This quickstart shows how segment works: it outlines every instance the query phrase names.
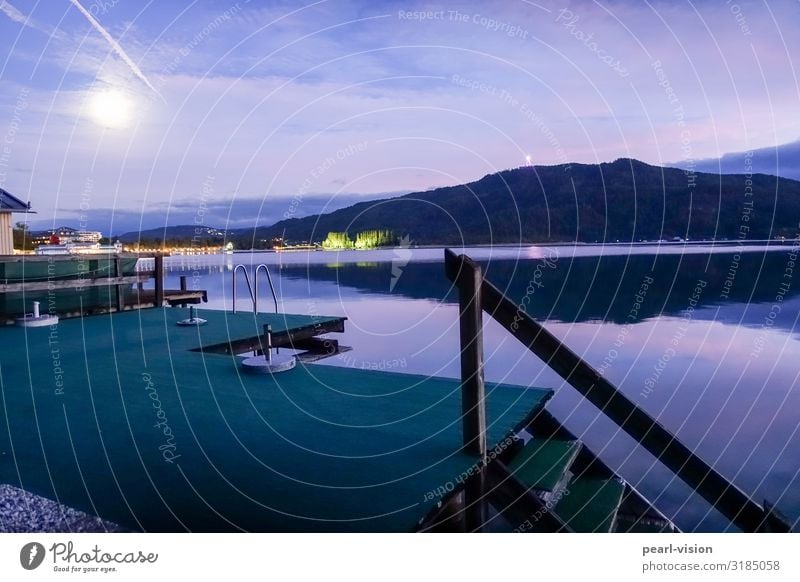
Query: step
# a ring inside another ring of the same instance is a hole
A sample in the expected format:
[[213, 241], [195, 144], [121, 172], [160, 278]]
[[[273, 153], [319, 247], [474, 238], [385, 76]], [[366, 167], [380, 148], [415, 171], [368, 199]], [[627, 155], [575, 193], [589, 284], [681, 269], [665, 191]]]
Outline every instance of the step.
[[556, 514], [575, 531], [589, 533], [593, 532], [602, 533], [607, 533], [612, 530], [625, 488], [622, 482], [614, 478], [608, 479], [596, 477], [577, 477], [571, 481], [562, 493], [555, 510]]
[[543, 439], [534, 437], [507, 465], [514, 477], [527, 486], [547, 496], [556, 492], [568, 482], [571, 477], [569, 469], [580, 450], [582, 445], [579, 441], [574, 441], [555, 439]]

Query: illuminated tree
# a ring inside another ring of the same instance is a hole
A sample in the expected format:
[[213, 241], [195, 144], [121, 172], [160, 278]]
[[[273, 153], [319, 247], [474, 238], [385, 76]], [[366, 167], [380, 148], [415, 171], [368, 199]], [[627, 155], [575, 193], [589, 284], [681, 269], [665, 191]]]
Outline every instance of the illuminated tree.
[[351, 240], [346, 232], [329, 232], [326, 239], [322, 242], [322, 247], [327, 250], [352, 249], [354, 245], [353, 241]]
[[355, 249], [368, 249], [391, 245], [394, 241], [393, 233], [389, 230], [367, 230], [357, 234], [355, 244]]

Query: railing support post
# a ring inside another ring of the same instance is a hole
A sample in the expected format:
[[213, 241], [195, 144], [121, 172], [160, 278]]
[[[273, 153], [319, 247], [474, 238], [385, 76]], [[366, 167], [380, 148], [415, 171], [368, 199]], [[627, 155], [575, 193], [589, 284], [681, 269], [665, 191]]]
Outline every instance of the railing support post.
[[164, 300], [164, 256], [161, 254], [156, 254], [154, 260], [155, 291], [155, 306], [159, 307], [163, 306]]
[[[121, 284], [117, 284], [115, 287], [116, 310], [120, 312], [124, 310], [124, 300], [123, 289]], [[122, 273], [120, 257], [119, 259], [118, 257], [114, 259], [114, 277], [117, 278], [122, 277]]]
[[462, 389], [462, 419], [464, 452], [478, 456], [483, 460], [486, 455], [486, 425], [482, 327], [482, 302], [481, 295], [482, 275], [480, 267], [464, 265], [460, 275], [459, 298], [460, 342], [461, 350], [460, 354]]
[[467, 532], [480, 532], [487, 520], [485, 497], [484, 461], [487, 455], [486, 418], [483, 356], [482, 317], [482, 271], [478, 265], [462, 262], [458, 277], [459, 303], [461, 384], [463, 451], [468, 454], [478, 456], [481, 471], [466, 482], [464, 492], [464, 524]]
[[486, 494], [485, 466], [481, 465], [479, 472], [465, 481], [464, 488], [464, 521], [466, 533], [477, 533], [483, 531], [483, 528], [487, 521], [487, 506], [485, 498]]

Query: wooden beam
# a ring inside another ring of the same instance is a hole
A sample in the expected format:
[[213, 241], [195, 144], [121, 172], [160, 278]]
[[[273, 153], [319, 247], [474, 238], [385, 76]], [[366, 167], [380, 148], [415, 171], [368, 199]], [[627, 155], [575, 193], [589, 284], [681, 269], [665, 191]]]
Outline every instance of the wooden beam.
[[496, 459], [487, 464], [483, 472], [486, 480], [485, 485], [487, 497], [491, 500], [493, 507], [497, 509], [513, 527], [516, 532], [572, 532], [571, 528], [556, 514], [546, 506], [545, 502], [515, 477], [505, 464]]
[[39, 281], [8, 283], [0, 283], [0, 293], [4, 293], [55, 290], [78, 289], [87, 287], [91, 287], [133, 284], [146, 281], [152, 276], [145, 273], [134, 275], [115, 277], [84, 278], [56, 279], [49, 281]]
[[[117, 284], [115, 288], [115, 293], [116, 305], [117, 311], [124, 311], [124, 293], [122, 284]], [[114, 274], [116, 278], [122, 276], [121, 261], [119, 257], [114, 259]]]
[[154, 267], [155, 275], [155, 307], [162, 307], [164, 303], [164, 263], [163, 265], [164, 256], [160, 254], [154, 257], [155, 269]]
[[477, 533], [482, 532], [486, 525], [487, 521], [487, 506], [485, 476], [485, 465], [482, 470], [471, 476], [464, 484], [464, 522], [466, 531], [470, 533]]
[[[301, 327], [272, 333], [272, 346], [294, 348], [298, 343], [313, 337], [328, 333], [340, 333], [344, 331], [344, 322], [347, 318], [338, 318], [336, 319], [319, 322]], [[192, 351], [201, 351], [215, 353], [243, 353], [249, 351], [262, 349], [266, 342], [264, 334], [246, 338], [234, 339], [221, 343], [196, 348]]]
[[339, 343], [337, 339], [323, 338], [318, 337], [314, 337], [293, 341], [290, 347], [297, 350], [304, 350], [318, 354], [334, 354], [338, 352], [339, 348]]
[[487, 452], [484, 372], [483, 357], [481, 284], [483, 279], [480, 267], [475, 264], [462, 264], [462, 268], [457, 275], [459, 291], [460, 354], [462, 391], [461, 390], [463, 447], [464, 452], [485, 458]]
[[[208, 303], [207, 290], [189, 290], [185, 291], [177, 290], [164, 290], [164, 301], [171, 306], [184, 306], [188, 304], [193, 304]], [[155, 305], [155, 297], [153, 293], [153, 302]], [[145, 297], [148, 295], [144, 294], [141, 296]]]

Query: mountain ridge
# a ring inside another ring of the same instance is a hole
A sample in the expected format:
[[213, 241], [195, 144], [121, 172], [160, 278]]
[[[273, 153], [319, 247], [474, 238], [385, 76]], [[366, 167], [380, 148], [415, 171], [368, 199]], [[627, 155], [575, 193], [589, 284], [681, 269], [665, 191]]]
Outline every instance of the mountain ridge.
[[798, 226], [792, 217], [800, 217], [800, 182], [766, 174], [743, 174], [723, 175], [651, 165], [630, 157], [599, 164], [563, 164], [548, 166], [526, 166], [486, 175], [472, 182], [386, 199], [359, 203], [330, 213], [280, 221], [270, 226], [246, 230], [254, 240], [284, 237], [288, 240], [320, 242], [331, 231], [345, 231], [351, 234], [368, 229], [392, 229], [398, 237], [407, 236], [416, 244], [459, 244], [561, 242], [601, 242], [669, 239], [674, 238], [766, 238], [797, 235]]
[[[231, 240], [240, 248], [261, 248], [282, 237], [288, 242], [322, 242], [329, 232], [347, 232], [353, 239], [358, 232], [376, 229], [389, 230], [413, 244], [518, 244], [556, 242], [605, 242], [672, 239], [717, 239], [797, 237], [800, 214], [800, 181], [763, 174], [716, 174], [653, 165], [631, 158], [623, 158], [598, 164], [571, 163], [546, 166], [525, 166], [485, 175], [471, 182], [393, 197], [361, 202], [328, 213], [281, 220], [269, 226], [228, 230], [203, 227], [205, 235], [216, 230], [215, 238]], [[178, 232], [184, 238], [192, 225], [145, 230], [139, 237], [166, 238]], [[125, 233], [123, 242], [136, 237], [137, 233]]]

